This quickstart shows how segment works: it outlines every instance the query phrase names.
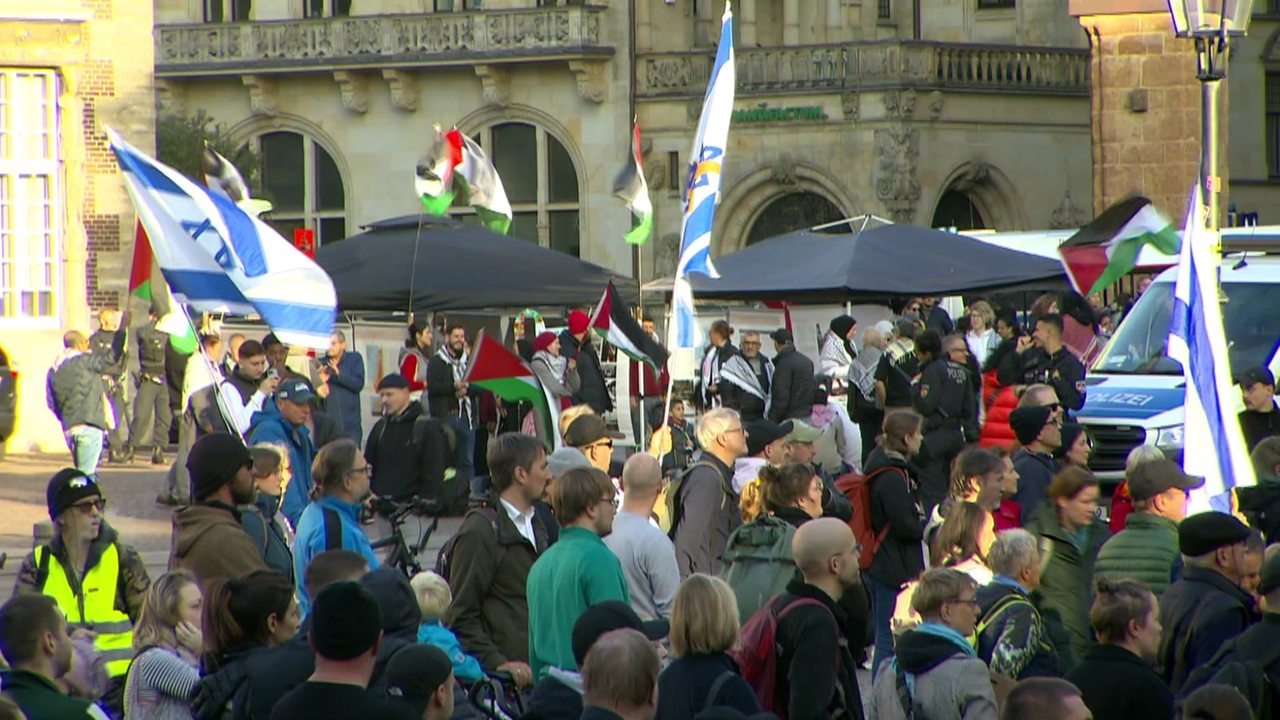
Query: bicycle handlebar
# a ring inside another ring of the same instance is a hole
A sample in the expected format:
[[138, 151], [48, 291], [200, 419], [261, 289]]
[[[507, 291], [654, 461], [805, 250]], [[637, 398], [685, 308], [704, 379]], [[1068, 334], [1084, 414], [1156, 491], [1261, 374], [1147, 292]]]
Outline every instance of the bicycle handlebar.
[[438, 516], [440, 509], [440, 503], [434, 499], [426, 499], [415, 496], [404, 500], [398, 500], [391, 498], [376, 498], [373, 503], [373, 510], [378, 514], [393, 519], [400, 519], [408, 515], [427, 516]]

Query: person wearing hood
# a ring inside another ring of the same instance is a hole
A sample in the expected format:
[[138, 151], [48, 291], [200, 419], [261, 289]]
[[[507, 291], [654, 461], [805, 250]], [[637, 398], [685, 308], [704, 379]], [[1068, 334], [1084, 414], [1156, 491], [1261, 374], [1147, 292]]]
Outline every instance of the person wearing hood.
[[631, 629], [641, 633], [650, 641], [659, 641], [668, 635], [669, 623], [662, 619], [642, 621], [629, 604], [616, 600], [609, 600], [587, 607], [573, 623], [571, 643], [577, 671], [553, 667], [534, 687], [529, 696], [526, 713], [521, 720], [578, 720], [584, 711], [582, 669], [588, 652], [601, 636], [613, 630]]
[[382, 621], [382, 641], [369, 684], [370, 689], [386, 685], [384, 674], [389, 660], [401, 648], [417, 644], [418, 632], [422, 617], [417, 598], [408, 578], [396, 568], [385, 567], [372, 570], [364, 575], [359, 582], [377, 601]]
[[111, 345], [90, 354], [88, 339], [78, 331], [68, 331], [63, 338], [64, 350], [48, 372], [46, 380], [47, 403], [61, 424], [67, 444], [77, 468], [86, 475], [95, 474], [102, 451], [104, 435], [111, 426], [111, 412], [102, 378], [103, 373], [119, 362], [123, 352], [126, 334], [126, 320], [114, 334]]
[[577, 358], [565, 358], [560, 355], [561, 344], [559, 336], [552, 332], [547, 331], [538, 335], [533, 341], [534, 355], [530, 365], [542, 386], [553, 397], [559, 400], [560, 406], [552, 410], [557, 412], [571, 407], [573, 396], [581, 391], [581, 383], [577, 368]]
[[47, 487], [46, 497], [49, 516], [54, 525], [53, 539], [37, 547], [25, 557], [15, 583], [14, 594], [42, 594], [52, 597], [66, 616], [71, 629], [86, 628], [94, 631], [93, 647], [105, 657], [107, 675], [120, 690], [132, 656], [132, 629], [139, 616], [151, 581], [137, 550], [120, 542], [117, 532], [104, 519], [105, 501], [100, 487], [93, 477], [73, 468], [65, 468], [53, 476]]
[[[370, 541], [363, 531], [359, 518], [359, 511], [370, 494], [369, 463], [360, 455], [359, 448], [346, 438], [327, 444], [316, 456], [315, 471], [320, 495], [302, 513], [298, 522], [294, 550], [295, 575], [301, 577], [312, 558], [327, 550], [344, 549], [356, 551], [368, 560], [370, 569], [379, 568], [379, 562], [373, 551]], [[299, 591], [299, 601], [305, 618], [308, 614], [311, 599], [305, 585]]]
[[[882, 667], [875, 678], [870, 699], [868, 716], [884, 720], [924, 716], [932, 720], [996, 720], [997, 704], [988, 668], [977, 655], [968, 640], [979, 618], [979, 608], [975, 599], [976, 583], [966, 573], [950, 568], [935, 568], [922, 574], [911, 605], [924, 622], [898, 638], [896, 658]], [[910, 702], [910, 713], [904, 705]]]
[[858, 352], [853, 340], [857, 330], [857, 321], [849, 315], [840, 315], [830, 321], [828, 332], [823, 335], [820, 345], [817, 373], [834, 379], [834, 394], [843, 394], [846, 378]]
[[237, 578], [267, 567], [254, 541], [240, 525], [237, 506], [252, 503], [256, 494], [251, 455], [237, 436], [215, 433], [200, 438], [192, 448], [187, 461], [195, 504], [174, 511], [169, 569], [180, 568], [191, 571], [203, 586], [215, 578]]
[[464, 508], [469, 489], [466, 483], [445, 480], [450, 458], [447, 434], [439, 421], [428, 417], [424, 406], [412, 399], [409, 380], [394, 372], [385, 376], [376, 384], [383, 414], [371, 429], [365, 444], [364, 456], [371, 467], [371, 488], [377, 496], [404, 500], [414, 496], [439, 499], [442, 510], [460, 511]]
[[252, 444], [275, 443], [288, 447], [294, 475], [282, 499], [280, 511], [296, 527], [313, 488], [312, 470], [315, 448], [308, 425], [312, 418], [313, 404], [319, 399], [303, 379], [289, 379], [280, 383], [275, 396], [274, 407], [253, 413], [247, 440]]
[[1257, 486], [1238, 488], [1236, 492], [1240, 508], [1251, 526], [1261, 531], [1269, 544], [1280, 541], [1280, 437], [1268, 437], [1259, 442], [1250, 453], [1257, 480]]

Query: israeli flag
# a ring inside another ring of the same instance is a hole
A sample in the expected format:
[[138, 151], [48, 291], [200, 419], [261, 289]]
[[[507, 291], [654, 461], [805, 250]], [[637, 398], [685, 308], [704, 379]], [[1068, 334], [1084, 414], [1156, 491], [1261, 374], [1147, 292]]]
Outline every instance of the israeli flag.
[[1186, 387], [1183, 464], [1186, 474], [1206, 477], [1205, 486], [1193, 491], [1188, 512], [1195, 513], [1213, 510], [1231, 513], [1231, 489], [1255, 484], [1255, 475], [1239, 423], [1234, 384], [1229, 363], [1217, 282], [1219, 262], [1212, 248], [1219, 243], [1218, 235], [1206, 229], [1200, 189], [1198, 184], [1191, 198], [1182, 242], [1168, 342], [1168, 356], [1182, 363]]
[[105, 129], [124, 176], [126, 186], [152, 244], [154, 256], [176, 301], [198, 311], [260, 316], [283, 343], [320, 349], [327, 348], [336, 313], [337, 301], [332, 281], [322, 269], [262, 221], [240, 208], [226, 195], [207, 188], [136, 149], [110, 128]]
[[731, 3], [726, 2], [718, 48], [690, 158], [688, 181], [683, 203], [684, 210], [681, 233], [681, 250], [673, 293], [673, 348], [693, 348], [699, 342], [691, 288], [686, 278], [688, 273], [697, 272], [714, 278], [719, 277], [710, 258], [711, 234], [716, 206], [720, 197], [722, 167], [733, 107], [735, 82]]

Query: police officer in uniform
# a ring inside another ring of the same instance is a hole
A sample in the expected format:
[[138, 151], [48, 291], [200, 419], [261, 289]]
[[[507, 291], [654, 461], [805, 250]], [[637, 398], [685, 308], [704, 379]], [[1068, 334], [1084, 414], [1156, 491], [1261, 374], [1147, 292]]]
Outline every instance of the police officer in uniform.
[[1066, 417], [1070, 412], [1080, 410], [1085, 403], [1086, 393], [1085, 370], [1079, 359], [1066, 348], [1062, 341], [1063, 325], [1062, 315], [1056, 314], [1045, 314], [1038, 317], [1032, 338], [1022, 337], [1018, 339], [1015, 353], [1006, 358], [1007, 362], [1014, 364], [1019, 370], [1017, 376], [1022, 384], [1043, 383], [1054, 387]]
[[968, 365], [967, 343], [962, 336], [949, 336], [943, 341], [935, 331], [930, 330], [916, 338], [915, 353], [923, 369], [914, 387], [914, 406], [924, 419], [922, 451], [917, 460], [921, 469], [919, 494], [922, 506], [928, 512], [946, 497], [950, 465], [967, 443], [977, 439], [977, 386]]
[[[123, 460], [129, 445], [129, 432], [130, 414], [126, 391], [128, 372], [128, 353], [127, 346], [117, 362], [109, 366], [102, 376], [103, 384], [112, 414], [113, 428], [108, 435], [109, 451], [108, 462], [117, 463]], [[103, 309], [99, 314], [100, 328], [89, 337], [90, 352], [94, 353], [111, 348], [121, 321], [120, 311], [113, 309]]]
[[166, 348], [168, 344], [168, 334], [157, 328], [158, 316], [153, 309], [148, 323], [137, 331], [137, 340], [140, 366], [131, 427], [130, 447], [126, 455], [126, 461], [132, 461], [136, 448], [151, 448], [151, 463], [164, 464], [163, 446], [168, 442], [169, 430], [172, 421], [169, 394], [166, 377]]

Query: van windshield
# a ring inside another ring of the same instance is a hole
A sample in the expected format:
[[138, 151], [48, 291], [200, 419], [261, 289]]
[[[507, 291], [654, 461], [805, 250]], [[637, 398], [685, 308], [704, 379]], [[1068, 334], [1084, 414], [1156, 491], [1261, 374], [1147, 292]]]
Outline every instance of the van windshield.
[[[1183, 373], [1181, 364], [1167, 356], [1167, 339], [1172, 313], [1174, 282], [1151, 284], [1121, 324], [1094, 364], [1092, 371], [1101, 374], [1130, 374], [1179, 375]], [[1230, 367], [1235, 373], [1254, 366], [1266, 366], [1274, 355], [1280, 336], [1274, 318], [1274, 309], [1280, 305], [1280, 284], [1260, 283], [1227, 283], [1223, 287], [1228, 300], [1223, 306]]]

